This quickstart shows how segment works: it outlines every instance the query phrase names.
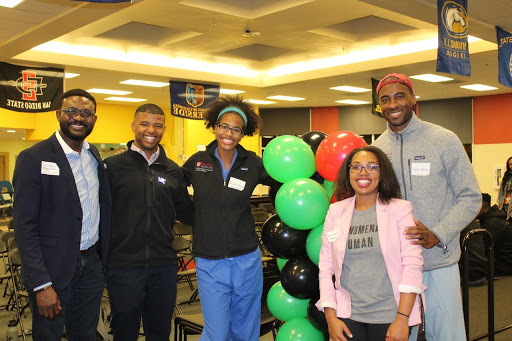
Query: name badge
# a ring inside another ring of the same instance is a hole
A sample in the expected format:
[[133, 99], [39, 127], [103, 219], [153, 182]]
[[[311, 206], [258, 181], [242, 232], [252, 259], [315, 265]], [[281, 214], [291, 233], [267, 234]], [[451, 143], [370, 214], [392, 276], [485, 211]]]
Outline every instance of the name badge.
[[60, 170], [57, 164], [53, 162], [50, 162], [42, 161], [41, 166], [41, 174], [48, 175], [59, 176], [60, 172]]
[[418, 176], [428, 176], [430, 173], [430, 163], [412, 163], [411, 166], [411, 175]]
[[229, 183], [228, 182], [228, 187], [231, 188], [241, 191], [243, 191], [245, 187], [246, 183], [245, 181], [232, 177], [231, 176]]
[[339, 235], [339, 231], [329, 231], [328, 233], [327, 231], [327, 236], [328, 242], [333, 242], [337, 239]]

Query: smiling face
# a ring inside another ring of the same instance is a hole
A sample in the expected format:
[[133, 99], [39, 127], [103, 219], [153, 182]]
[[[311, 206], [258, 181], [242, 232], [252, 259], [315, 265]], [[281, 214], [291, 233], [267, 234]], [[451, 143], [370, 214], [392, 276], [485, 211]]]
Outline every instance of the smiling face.
[[165, 115], [154, 114], [143, 112], [138, 112], [136, 115], [132, 124], [132, 130], [135, 135], [134, 145], [144, 151], [148, 158], [157, 151], [160, 142], [166, 129], [165, 122]]
[[224, 152], [234, 153], [235, 148], [239, 143], [243, 136], [243, 133], [239, 135], [235, 135], [230, 129], [226, 132], [222, 132], [219, 127], [219, 125], [225, 124], [232, 128], [238, 128], [243, 131], [244, 127], [244, 121], [240, 115], [232, 113], [227, 113], [222, 115], [216, 126], [214, 131], [216, 139], [218, 143], [218, 148]]
[[[371, 200], [376, 201], [380, 177], [380, 167], [373, 173], [368, 173], [367, 169], [363, 168], [360, 172], [349, 171], [350, 183], [356, 195], [356, 203], [358, 199]], [[373, 152], [361, 151], [354, 155], [351, 161], [351, 165], [367, 166], [372, 165], [379, 165], [379, 161], [377, 157]]]
[[383, 117], [389, 122], [391, 130], [395, 132], [399, 132], [406, 128], [413, 114], [413, 107], [417, 102], [415, 95], [411, 93], [410, 89], [406, 85], [399, 83], [392, 83], [382, 87], [379, 92], [379, 103], [381, 107]]
[[76, 96], [71, 96], [62, 100], [62, 110], [56, 111], [56, 116], [60, 124], [61, 135], [68, 145], [72, 144], [81, 143], [92, 131], [97, 118], [96, 114], [86, 119], [82, 118], [79, 114], [72, 118], [65, 114], [64, 109], [72, 107], [79, 109], [87, 109], [95, 113], [96, 109], [94, 103], [86, 97]]

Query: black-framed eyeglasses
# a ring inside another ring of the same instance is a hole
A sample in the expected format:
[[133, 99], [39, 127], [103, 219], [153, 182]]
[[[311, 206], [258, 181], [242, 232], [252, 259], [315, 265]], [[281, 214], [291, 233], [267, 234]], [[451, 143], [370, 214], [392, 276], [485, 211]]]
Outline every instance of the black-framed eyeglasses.
[[64, 112], [67, 116], [73, 118], [77, 116], [79, 113], [82, 118], [87, 119], [93, 117], [96, 113], [88, 109], [80, 109], [73, 107], [67, 107], [69, 108], [59, 110], [60, 112]]
[[222, 124], [217, 124], [217, 126], [221, 132], [225, 133], [231, 130], [232, 133], [237, 136], [241, 135], [243, 132], [241, 128], [235, 127], [229, 127], [229, 125], [224, 123]]
[[371, 174], [375, 173], [379, 170], [380, 166], [377, 164], [371, 164], [363, 166], [361, 165], [354, 165], [352, 164], [348, 166], [348, 167], [351, 173], [360, 173], [364, 168], [367, 173]]

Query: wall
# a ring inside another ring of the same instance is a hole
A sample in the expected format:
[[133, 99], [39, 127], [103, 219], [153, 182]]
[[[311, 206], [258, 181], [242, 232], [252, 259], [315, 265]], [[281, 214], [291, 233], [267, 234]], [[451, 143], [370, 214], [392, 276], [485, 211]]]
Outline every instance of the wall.
[[268, 109], [260, 108], [260, 114], [264, 123], [263, 127], [261, 131], [261, 135], [273, 136], [274, 135], [300, 135], [311, 130], [310, 117], [310, 108], [296, 108], [274, 109]]

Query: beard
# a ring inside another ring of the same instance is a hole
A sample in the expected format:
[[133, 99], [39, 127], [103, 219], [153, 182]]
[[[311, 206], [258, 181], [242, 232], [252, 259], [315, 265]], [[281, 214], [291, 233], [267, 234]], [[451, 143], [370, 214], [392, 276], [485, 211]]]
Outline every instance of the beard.
[[[73, 120], [69, 120], [66, 122], [60, 122], [60, 128], [62, 133], [67, 137], [72, 140], [77, 141], [81, 141], [83, 140], [92, 132], [94, 125], [89, 125], [81, 123], [75, 122]], [[71, 129], [71, 124], [80, 125], [86, 128], [83, 132], [73, 132]]]

